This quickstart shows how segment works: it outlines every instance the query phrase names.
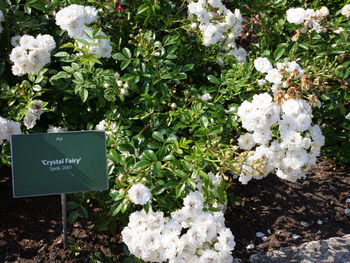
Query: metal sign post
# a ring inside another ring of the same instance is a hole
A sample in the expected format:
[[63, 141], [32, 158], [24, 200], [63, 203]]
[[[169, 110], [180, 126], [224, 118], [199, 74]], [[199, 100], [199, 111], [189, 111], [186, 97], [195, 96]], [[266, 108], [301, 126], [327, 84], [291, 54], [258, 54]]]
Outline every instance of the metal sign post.
[[66, 204], [66, 194], [64, 193], [61, 194], [62, 213], [62, 221], [63, 233], [63, 237], [62, 244], [63, 242], [63, 247], [66, 251], [67, 245], [67, 221]]

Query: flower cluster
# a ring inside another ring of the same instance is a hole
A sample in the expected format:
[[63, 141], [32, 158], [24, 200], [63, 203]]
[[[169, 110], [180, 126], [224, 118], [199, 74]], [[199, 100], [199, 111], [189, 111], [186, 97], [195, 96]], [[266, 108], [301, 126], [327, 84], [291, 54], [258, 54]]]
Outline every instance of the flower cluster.
[[97, 16], [97, 11], [94, 7], [84, 6], [74, 4], [60, 10], [56, 15], [56, 24], [62, 28], [60, 29], [66, 30], [71, 38], [78, 39], [82, 39], [87, 41], [92, 44], [89, 47], [89, 52], [93, 54], [97, 54], [97, 58], [103, 57], [107, 58], [111, 57], [112, 48], [106, 36], [102, 31], [97, 34], [105, 38], [94, 39], [92, 40], [85, 32], [92, 32], [92, 28], [85, 25], [90, 24], [96, 20]]
[[267, 73], [264, 80], [258, 80], [258, 84], [262, 85], [267, 81], [273, 84], [272, 91], [276, 94], [280, 90], [281, 86], [288, 87], [288, 83], [289, 83], [291, 78], [295, 78], [299, 79], [304, 76], [304, 72], [300, 65], [296, 61], [288, 62], [276, 62], [276, 68], [273, 67], [271, 63], [268, 59], [263, 57], [260, 57], [254, 60], [254, 66], [256, 70], [262, 73]]
[[189, 2], [188, 9], [189, 15], [197, 21], [191, 24], [191, 29], [195, 29], [198, 27], [203, 37], [203, 45], [209, 46], [217, 44], [221, 50], [221, 54], [219, 58], [219, 64], [223, 64], [223, 58], [228, 55], [232, 55], [240, 62], [246, 62], [246, 51], [242, 48], [237, 48], [235, 40], [241, 34], [242, 28], [242, 18], [240, 10], [236, 9], [234, 13], [230, 10], [226, 8], [220, 0], [199, 0], [196, 2]]
[[240, 148], [247, 151], [245, 163], [242, 168], [239, 181], [245, 184], [253, 178], [258, 179], [262, 178], [277, 169], [276, 174], [281, 178], [294, 182], [298, 179], [305, 177], [305, 172], [315, 164], [317, 156], [320, 154], [320, 149], [324, 144], [324, 137], [318, 125], [312, 126], [312, 110], [309, 104], [305, 101], [301, 99], [286, 99], [281, 106], [272, 101], [272, 98], [268, 93], [258, 95], [254, 95], [252, 102], [244, 101], [238, 109], [238, 114], [241, 119], [243, 128], [252, 133], [247, 133], [239, 137], [238, 142]]
[[341, 14], [346, 17], [349, 18], [350, 16], [350, 4], [348, 4], [344, 6], [341, 10]]
[[50, 53], [56, 46], [55, 41], [52, 36], [48, 35], [39, 35], [35, 38], [29, 35], [24, 35], [20, 38], [16, 37], [12, 42], [16, 45], [12, 50], [10, 55], [10, 59], [14, 64], [12, 67], [12, 71], [14, 75], [20, 76], [24, 75], [28, 73], [38, 73], [46, 64], [50, 62]]
[[47, 129], [47, 133], [57, 133], [66, 132], [67, 130], [67, 128], [61, 127], [56, 127], [52, 125], [49, 125], [49, 128]]
[[5, 139], [6, 140], [10, 140], [11, 135], [15, 134], [19, 134], [23, 133], [21, 131], [20, 123], [2, 118], [1, 116], [0, 118], [0, 144], [1, 146]]
[[131, 201], [135, 204], [144, 205], [151, 199], [152, 195], [150, 191], [145, 185], [141, 184], [135, 184], [128, 190], [128, 194]]
[[4, 16], [2, 11], [0, 9], [0, 33], [2, 33], [3, 29], [2, 24], [1, 26], [1, 22], [4, 22]]
[[171, 263], [204, 262], [216, 262], [221, 263], [232, 262], [231, 252], [235, 246], [234, 236], [230, 230], [225, 227], [224, 216], [222, 212], [203, 212], [203, 196], [197, 192], [191, 192], [184, 200], [184, 208], [171, 213], [171, 217], [165, 217], [163, 213], [150, 211], [147, 214], [144, 210], [132, 213], [130, 216], [128, 225], [122, 232], [123, 241], [126, 243], [131, 253], [142, 260], [149, 262], [167, 262]]
[[45, 105], [47, 104], [42, 101], [38, 100], [34, 100], [30, 102], [28, 106], [28, 110], [24, 117], [24, 123], [28, 130], [29, 129], [33, 128], [36, 124], [36, 121], [40, 119], [40, 117], [44, 110]]
[[298, 8], [292, 8], [288, 9], [286, 13], [287, 15], [287, 21], [290, 23], [296, 24], [297, 25], [304, 24], [304, 28], [299, 31], [302, 33], [306, 33], [307, 30], [310, 29], [310, 31], [315, 31], [319, 34], [322, 30], [321, 22], [329, 15], [329, 11], [327, 7], [326, 8], [325, 6], [318, 10]]

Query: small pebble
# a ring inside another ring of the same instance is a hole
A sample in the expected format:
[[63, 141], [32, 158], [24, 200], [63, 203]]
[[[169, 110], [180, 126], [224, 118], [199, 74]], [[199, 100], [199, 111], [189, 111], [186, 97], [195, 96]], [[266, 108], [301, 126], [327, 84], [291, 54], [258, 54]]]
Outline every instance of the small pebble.
[[321, 234], [321, 231], [319, 230], [315, 233], [317, 234]]
[[317, 224], [322, 225], [323, 223], [323, 221], [322, 220], [318, 220], [317, 223]]
[[345, 210], [345, 214], [346, 214], [350, 213], [350, 209], [348, 208], [346, 209]]
[[256, 248], [254, 247], [256, 246], [252, 243], [248, 245], [247, 248], [248, 250]]
[[350, 198], [347, 198], [345, 202], [348, 203], [350, 203]]
[[261, 232], [256, 232], [256, 237], [260, 238], [264, 236], [265, 236], [265, 234]]
[[267, 232], [270, 236], [271, 234], [272, 233], [270, 229], [267, 229]]
[[294, 234], [292, 236], [293, 239], [297, 239], [301, 237], [300, 235]]
[[263, 240], [261, 241], [266, 242], [268, 239], [268, 237], [264, 236], [260, 238]]

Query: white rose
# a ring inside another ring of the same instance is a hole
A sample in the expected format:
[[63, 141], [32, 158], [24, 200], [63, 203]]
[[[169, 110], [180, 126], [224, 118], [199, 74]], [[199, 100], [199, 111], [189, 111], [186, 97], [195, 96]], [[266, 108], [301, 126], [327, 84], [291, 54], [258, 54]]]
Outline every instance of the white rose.
[[287, 21], [290, 23], [297, 24], [295, 25], [301, 24], [304, 22], [306, 15], [306, 11], [302, 8], [291, 8], [286, 11], [287, 16]]

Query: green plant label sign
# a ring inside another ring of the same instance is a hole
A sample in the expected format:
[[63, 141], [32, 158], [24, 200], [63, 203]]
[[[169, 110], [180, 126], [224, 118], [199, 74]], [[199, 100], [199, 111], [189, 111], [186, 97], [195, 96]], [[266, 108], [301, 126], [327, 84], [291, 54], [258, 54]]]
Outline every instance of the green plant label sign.
[[85, 131], [82, 132], [46, 133], [40, 134], [18, 135], [11, 135], [12, 172], [13, 182], [13, 193], [14, 197], [36, 196], [102, 190], [108, 189], [106, 144], [105, 133], [102, 131]]

